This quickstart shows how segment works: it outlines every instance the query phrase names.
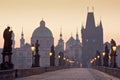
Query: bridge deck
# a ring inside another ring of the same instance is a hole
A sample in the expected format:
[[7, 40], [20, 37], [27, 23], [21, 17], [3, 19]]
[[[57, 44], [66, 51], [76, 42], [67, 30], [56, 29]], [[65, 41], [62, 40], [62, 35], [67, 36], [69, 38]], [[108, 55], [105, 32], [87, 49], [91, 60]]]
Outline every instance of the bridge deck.
[[73, 68], [69, 69], [65, 69], [51, 72], [47, 72], [39, 75], [28, 76], [30, 77], [18, 78], [14, 80], [120, 80], [120, 79], [116, 78], [112, 76], [110, 76], [104, 73], [93, 69], [88, 69], [90, 68], [86, 69], [88, 68]]

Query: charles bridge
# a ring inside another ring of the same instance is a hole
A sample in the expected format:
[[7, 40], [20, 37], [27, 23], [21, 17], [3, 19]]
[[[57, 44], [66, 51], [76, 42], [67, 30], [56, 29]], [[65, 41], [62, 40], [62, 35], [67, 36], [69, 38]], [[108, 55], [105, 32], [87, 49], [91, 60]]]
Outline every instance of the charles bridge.
[[[43, 79], [38, 77], [43, 75], [47, 77], [45, 78], [49, 78], [47, 74], [50, 74], [52, 75], [50, 76], [55, 77], [56, 77], [58, 74], [59, 78], [63, 79], [64, 77], [64, 80], [68, 80], [68, 79], [67, 76], [65, 76], [63, 75], [68, 75], [68, 77], [72, 77], [70, 78], [72, 79], [69, 78], [69, 80], [73, 80], [76, 79], [74, 80], [120, 80], [120, 79], [117, 78], [120, 78], [120, 69], [118, 68], [111, 68], [100, 66], [96, 66], [89, 68], [76, 68], [72, 67], [59, 66], [55, 67], [39, 67], [28, 69], [17, 69], [0, 71], [0, 80], [15, 80], [13, 79], [18, 80], [27, 80], [28, 77], [28, 80], [54, 80], [54, 79]], [[29, 76], [31, 77], [32, 76], [36, 76], [37, 74], [37, 79], [33, 79], [36, 77], [30, 79]], [[88, 75], [88, 71], [90, 72], [89, 74], [92, 73], [94, 73], [90, 75], [92, 76], [89, 75]], [[89, 77], [93, 76], [95, 77], [91, 78]], [[73, 73], [74, 73], [72, 76], [71, 72]], [[80, 76], [82, 75], [84, 74], [84, 76]], [[94, 75], [98, 74], [97, 75], [97, 76]], [[103, 75], [104, 77], [104, 78], [102, 77]], [[56, 78], [55, 80], [58, 80]], [[53, 74], [50, 73], [55, 73]], [[68, 71], [72, 71], [70, 72]], [[102, 76], [101, 74], [102, 72]], [[86, 78], [88, 77], [88, 79]], [[73, 79], [71, 78], [74, 78], [74, 79]], [[78, 77], [75, 77], [76, 76]]]

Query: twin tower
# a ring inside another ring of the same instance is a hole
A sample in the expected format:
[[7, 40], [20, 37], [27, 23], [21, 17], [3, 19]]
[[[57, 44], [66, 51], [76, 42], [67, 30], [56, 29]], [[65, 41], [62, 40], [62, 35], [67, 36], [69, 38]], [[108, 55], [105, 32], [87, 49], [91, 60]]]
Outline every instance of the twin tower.
[[82, 38], [82, 61], [83, 67], [88, 67], [89, 63], [91, 58], [95, 56], [97, 50], [98, 51], [101, 53], [103, 49], [103, 28], [101, 20], [100, 22], [96, 27], [95, 23], [94, 14], [93, 12], [88, 12], [87, 17], [86, 24], [85, 28], [83, 25], [81, 30]]

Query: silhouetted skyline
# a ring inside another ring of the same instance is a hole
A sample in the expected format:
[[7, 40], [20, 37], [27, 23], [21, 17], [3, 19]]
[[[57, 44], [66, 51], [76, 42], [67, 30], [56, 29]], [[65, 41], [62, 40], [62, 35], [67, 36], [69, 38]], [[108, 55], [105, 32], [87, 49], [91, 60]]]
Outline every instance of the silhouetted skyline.
[[55, 39], [55, 46], [59, 38], [59, 37], [60, 28], [62, 27], [63, 38], [65, 41], [66, 42], [69, 38], [71, 35], [72, 32], [74, 38], [76, 34], [76, 28], [78, 28], [78, 32], [80, 36], [79, 37], [81, 41], [81, 35], [80, 31], [82, 24], [85, 25], [86, 21], [87, 11], [87, 7], [90, 6], [90, 12], [93, 5], [94, 7], [95, 19], [96, 25], [99, 23], [100, 19], [102, 20], [104, 32], [104, 42], [109, 41], [110, 41], [112, 37], [115, 41], [116, 39], [117, 44], [120, 44], [119, 36], [120, 34], [119, 28], [120, 24], [119, 22], [120, 12], [120, 4], [119, 6], [120, 0], [49, 0], [51, 1], [45, 0], [37, 0], [33, 1], [27, 0], [9, 0], [11, 1], [5, 0], [0, 0], [0, 40], [1, 38], [0, 45], [1, 43], [0, 47], [3, 48], [3, 32], [4, 30], [8, 25], [11, 26], [15, 34], [15, 41], [16, 47], [19, 47], [20, 45], [20, 39], [22, 30], [22, 26], [23, 28], [24, 35], [26, 42], [30, 43], [30, 39], [32, 35], [33, 30], [39, 26], [40, 25], [38, 25], [42, 18], [46, 21], [47, 25], [53, 33], [53, 35]]

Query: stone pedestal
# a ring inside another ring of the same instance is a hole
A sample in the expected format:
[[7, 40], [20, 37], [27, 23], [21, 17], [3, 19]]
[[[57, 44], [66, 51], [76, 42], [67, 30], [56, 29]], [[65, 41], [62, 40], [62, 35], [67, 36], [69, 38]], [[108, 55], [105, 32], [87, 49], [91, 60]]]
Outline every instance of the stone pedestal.
[[11, 63], [11, 59], [12, 51], [11, 53], [5, 52], [2, 53], [3, 60], [0, 66], [1, 71], [2, 70], [13, 69], [13, 65], [14, 66], [12, 62]]

